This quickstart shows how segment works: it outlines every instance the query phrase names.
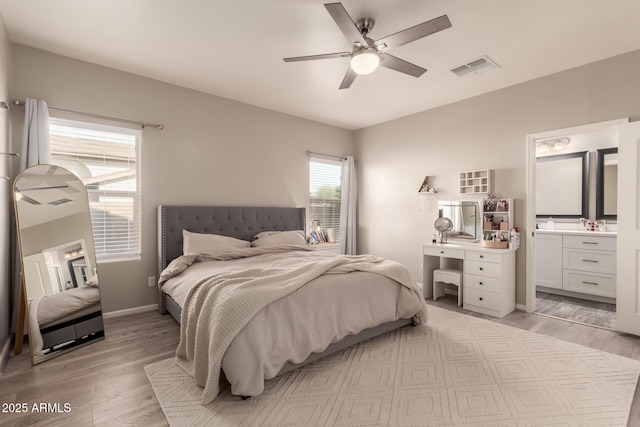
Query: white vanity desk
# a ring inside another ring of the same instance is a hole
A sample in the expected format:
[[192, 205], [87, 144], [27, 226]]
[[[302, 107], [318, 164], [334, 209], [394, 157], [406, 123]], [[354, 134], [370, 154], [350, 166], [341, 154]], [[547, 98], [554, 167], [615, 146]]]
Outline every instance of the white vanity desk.
[[423, 244], [423, 290], [425, 299], [433, 299], [433, 270], [449, 267], [462, 269], [463, 273], [463, 308], [472, 311], [500, 318], [515, 310], [515, 281], [516, 249], [492, 249], [482, 247], [478, 244], [434, 243]]

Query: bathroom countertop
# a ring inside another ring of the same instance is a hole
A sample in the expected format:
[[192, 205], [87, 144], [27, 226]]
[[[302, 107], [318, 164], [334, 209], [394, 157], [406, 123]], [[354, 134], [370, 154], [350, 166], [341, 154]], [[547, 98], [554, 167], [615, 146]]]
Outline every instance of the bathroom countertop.
[[535, 232], [542, 234], [564, 234], [575, 235], [594, 236], [613, 237], [617, 237], [617, 231], [597, 231], [575, 230], [555, 229], [551, 230], [545, 229], [536, 229]]

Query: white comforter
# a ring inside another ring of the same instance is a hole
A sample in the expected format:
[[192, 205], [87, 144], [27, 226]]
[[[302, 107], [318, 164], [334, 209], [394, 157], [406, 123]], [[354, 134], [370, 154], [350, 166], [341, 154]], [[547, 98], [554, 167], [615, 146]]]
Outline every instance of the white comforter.
[[[424, 302], [422, 294], [406, 268], [397, 263], [372, 256], [338, 257], [321, 251], [289, 251], [293, 248], [270, 249], [261, 251], [247, 250], [228, 259], [228, 255], [220, 257], [221, 261], [201, 262], [203, 258], [197, 255], [187, 255], [173, 262], [161, 277], [162, 289], [171, 295], [183, 308], [181, 323], [181, 339], [175, 360], [204, 388], [202, 403], [213, 401], [218, 392], [221, 367], [235, 394], [253, 396], [263, 393], [265, 379], [274, 377], [286, 362], [301, 363], [312, 353], [322, 351], [331, 343], [371, 327], [402, 318], [413, 318], [418, 324], [424, 320]], [[349, 273], [347, 282], [343, 273]]]

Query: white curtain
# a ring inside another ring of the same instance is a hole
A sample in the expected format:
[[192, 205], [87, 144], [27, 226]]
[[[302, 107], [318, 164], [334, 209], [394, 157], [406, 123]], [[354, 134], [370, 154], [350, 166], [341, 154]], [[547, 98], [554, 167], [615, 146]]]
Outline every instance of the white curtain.
[[357, 228], [356, 219], [357, 187], [357, 177], [355, 167], [355, 158], [352, 156], [347, 156], [342, 159], [341, 186], [341, 199], [340, 222], [340, 244], [342, 253], [348, 255], [356, 255], [356, 232]]
[[[19, 172], [20, 172], [31, 166], [50, 163], [49, 116], [47, 105], [45, 101], [28, 98], [25, 101], [25, 117], [23, 131]], [[12, 325], [12, 330], [15, 332], [20, 291], [20, 273], [21, 269], [20, 256], [17, 244], [17, 237], [13, 226], [13, 237], [15, 258], [14, 269]]]
[[30, 166], [50, 163], [49, 121], [48, 107], [45, 101], [27, 98], [25, 102], [25, 116], [20, 163], [20, 172]]

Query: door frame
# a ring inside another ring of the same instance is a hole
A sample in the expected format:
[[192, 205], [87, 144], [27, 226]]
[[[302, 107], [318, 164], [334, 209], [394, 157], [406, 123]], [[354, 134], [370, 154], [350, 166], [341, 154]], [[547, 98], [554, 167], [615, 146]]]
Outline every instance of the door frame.
[[607, 121], [535, 133], [526, 135], [526, 193], [525, 206], [526, 216], [525, 221], [527, 234], [525, 239], [526, 245], [526, 277], [525, 310], [530, 313], [536, 310], [535, 264], [536, 260], [535, 253], [535, 229], [536, 225], [535, 202], [535, 177], [536, 155], [536, 140], [565, 136], [568, 134], [577, 134], [595, 132], [607, 130], [618, 129], [629, 122], [629, 117]]

